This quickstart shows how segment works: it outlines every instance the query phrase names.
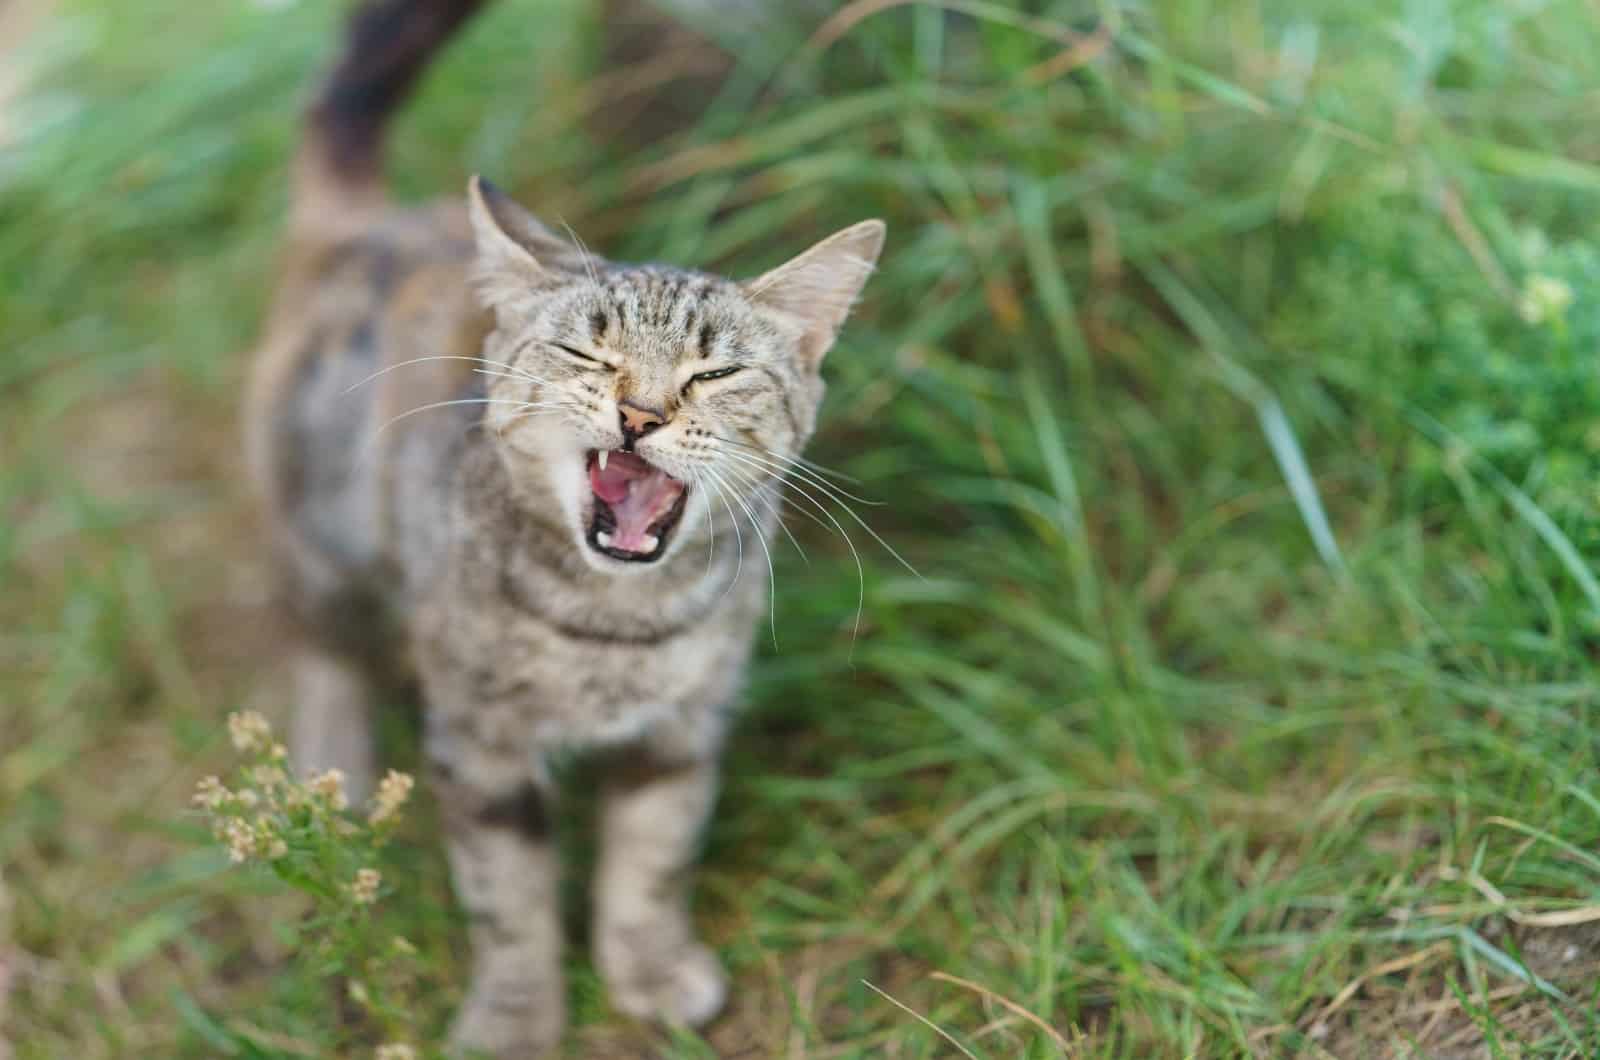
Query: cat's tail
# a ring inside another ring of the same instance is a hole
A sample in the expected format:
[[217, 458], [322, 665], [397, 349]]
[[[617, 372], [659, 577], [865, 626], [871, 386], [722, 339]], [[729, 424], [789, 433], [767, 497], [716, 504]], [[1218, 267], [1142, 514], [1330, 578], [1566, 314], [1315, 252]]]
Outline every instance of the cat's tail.
[[295, 163], [291, 224], [296, 233], [319, 243], [359, 229], [385, 201], [382, 167], [384, 134], [389, 119], [405, 100], [430, 59], [487, 0], [364, 0], [350, 19], [342, 52], [307, 110], [301, 147]]

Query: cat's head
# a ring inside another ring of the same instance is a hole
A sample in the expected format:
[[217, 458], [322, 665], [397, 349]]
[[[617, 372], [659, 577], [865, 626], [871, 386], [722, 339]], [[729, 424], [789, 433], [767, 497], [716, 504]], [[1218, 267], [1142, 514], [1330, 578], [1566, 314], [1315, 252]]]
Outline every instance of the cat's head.
[[553, 494], [581, 552], [593, 567], [620, 572], [658, 562], [717, 521], [747, 535], [772, 519], [773, 488], [811, 435], [823, 393], [820, 365], [881, 251], [886, 227], [874, 219], [845, 228], [775, 269], [744, 283], [675, 267], [619, 265], [598, 259], [556, 235], [492, 185], [475, 177], [467, 190], [477, 250], [476, 288], [498, 323], [484, 355], [492, 360], [487, 419], [510, 462], [524, 461]]

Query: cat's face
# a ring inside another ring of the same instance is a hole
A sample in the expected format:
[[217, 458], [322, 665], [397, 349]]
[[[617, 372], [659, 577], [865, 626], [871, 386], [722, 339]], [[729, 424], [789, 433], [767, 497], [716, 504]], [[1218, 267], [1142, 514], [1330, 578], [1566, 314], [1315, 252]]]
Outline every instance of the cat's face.
[[533, 461], [553, 494], [576, 547], [593, 567], [620, 572], [644, 568], [713, 533], [713, 521], [736, 533], [763, 533], [769, 524], [776, 483], [810, 436], [823, 392], [819, 365], [882, 247], [883, 225], [873, 220], [846, 229], [778, 268], [746, 284], [672, 268], [619, 266], [585, 256], [546, 230], [491, 185], [475, 180], [468, 192], [478, 247], [477, 284], [499, 323], [484, 356], [501, 363], [490, 369], [488, 416], [509, 461]]

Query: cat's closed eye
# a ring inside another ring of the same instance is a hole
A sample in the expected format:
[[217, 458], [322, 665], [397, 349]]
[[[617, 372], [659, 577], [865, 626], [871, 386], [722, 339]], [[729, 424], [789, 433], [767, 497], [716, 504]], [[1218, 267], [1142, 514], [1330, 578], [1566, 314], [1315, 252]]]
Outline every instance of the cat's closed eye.
[[616, 367], [605, 361], [567, 345], [560, 343], [551, 343], [552, 347], [580, 361], [586, 362], [608, 371], [615, 371]]
[[743, 370], [743, 366], [735, 365], [704, 372], [697, 373], [690, 378], [683, 388], [683, 393], [687, 394], [695, 384], [709, 382], [728, 377]]

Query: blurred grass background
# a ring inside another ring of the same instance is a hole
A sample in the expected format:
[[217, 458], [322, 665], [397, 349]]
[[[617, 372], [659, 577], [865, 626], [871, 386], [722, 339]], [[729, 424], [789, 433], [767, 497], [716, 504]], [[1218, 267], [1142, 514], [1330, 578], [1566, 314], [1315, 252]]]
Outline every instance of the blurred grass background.
[[[654, 57], [617, 59], [618, 5], [512, 0], [491, 7], [434, 70], [396, 132], [391, 170], [403, 197], [456, 194], [470, 171], [486, 172], [608, 254], [755, 273], [852, 219], [885, 216], [891, 244], [830, 369], [827, 418], [812, 453], [888, 503], [862, 514], [926, 575], [912, 579], [862, 533], [866, 618], [851, 636], [859, 581], [848, 546], [802, 519], [792, 525], [810, 556], [780, 555], [776, 635], [757, 669], [708, 850], [697, 909], [739, 983], [734, 1009], [702, 1039], [619, 1026], [578, 945], [572, 951], [575, 1056], [861, 1057], [1588, 1056], [1600, 1055], [1600, 580], [1600, 361], [1600, 254], [1590, 242], [1600, 184], [1600, 13], [1580, 0], [1203, 0], [865, 3], [766, 17], [652, 14]], [[247, 702], [284, 717], [233, 426], [239, 379], [272, 279], [297, 107], [336, 39], [339, 4], [58, 0], [0, 58], [34, 76], [0, 129], [0, 917], [0, 1035], [19, 1058], [363, 1055], [315, 963], [294, 960], [296, 904], [226, 864], [185, 808], [194, 780], [227, 760], [222, 714]], [[441, 1030], [463, 983], [462, 936], [426, 813], [392, 852], [383, 924], [423, 951], [421, 1026]], [[389, 741], [400, 764], [415, 765], [414, 739], [398, 713]]]

